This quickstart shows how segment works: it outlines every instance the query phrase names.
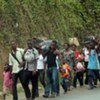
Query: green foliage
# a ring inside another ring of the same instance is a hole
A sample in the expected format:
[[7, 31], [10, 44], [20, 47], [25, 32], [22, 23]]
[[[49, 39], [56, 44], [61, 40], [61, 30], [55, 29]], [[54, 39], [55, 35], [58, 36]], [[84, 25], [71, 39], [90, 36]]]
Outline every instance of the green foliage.
[[29, 38], [31, 38], [35, 36], [44, 37], [42, 36], [58, 40], [59, 41], [62, 43], [67, 42], [69, 37], [77, 36], [80, 40], [81, 41], [84, 37], [85, 36], [92, 34], [100, 34], [100, 0], [0, 0], [0, 39], [1, 49], [2, 51], [4, 47], [5, 48], [9, 49], [9, 44], [11, 40], [16, 39], [17, 39], [19, 43], [23, 46], [25, 45], [25, 41]]
[[[56, 38], [61, 41], [67, 41], [68, 38], [74, 36], [75, 34], [79, 36], [81, 38], [87, 34], [99, 34], [100, 29], [99, 31], [100, 22], [99, 24], [100, 12], [100, 1], [98, 0], [0, 0], [0, 36], [3, 40], [6, 37], [12, 39], [12, 38], [16, 38], [20, 41], [25, 39], [22, 38], [27, 38], [31, 37], [35, 35], [40, 36], [46, 36], [50, 38]], [[5, 39], [8, 40], [10, 39]]]

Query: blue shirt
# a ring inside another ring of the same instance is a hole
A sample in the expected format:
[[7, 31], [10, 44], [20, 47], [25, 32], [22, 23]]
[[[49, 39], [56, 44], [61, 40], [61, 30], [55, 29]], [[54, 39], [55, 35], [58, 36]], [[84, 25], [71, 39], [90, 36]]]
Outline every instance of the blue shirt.
[[88, 69], [94, 69], [92, 70], [98, 69], [98, 68], [97, 55], [95, 50], [93, 48], [90, 52], [89, 58]]

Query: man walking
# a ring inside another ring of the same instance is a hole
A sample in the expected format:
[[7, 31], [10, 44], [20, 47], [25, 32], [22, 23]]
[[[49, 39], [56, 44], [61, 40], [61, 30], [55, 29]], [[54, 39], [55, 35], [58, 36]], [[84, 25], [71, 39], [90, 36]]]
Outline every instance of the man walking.
[[[33, 49], [32, 41], [30, 40], [28, 40], [27, 44], [28, 48], [25, 50], [24, 55], [25, 64], [24, 73], [24, 79], [25, 91], [27, 100], [34, 100], [36, 96], [37, 88], [37, 83], [38, 85], [37, 80], [37, 73], [36, 75], [37, 68], [37, 64], [38, 52], [34, 47]], [[31, 80], [32, 86], [32, 92], [30, 91], [29, 84]]]
[[12, 68], [12, 76], [13, 84], [12, 88], [13, 96], [13, 100], [18, 100], [17, 87], [18, 77], [24, 89], [23, 80], [23, 59], [22, 58], [24, 51], [23, 49], [17, 47], [17, 43], [14, 41], [12, 41], [11, 46], [11, 53], [9, 55], [9, 64]]
[[48, 98], [50, 94], [50, 90], [52, 90], [51, 93], [52, 93], [51, 97], [56, 97], [58, 92], [57, 88], [58, 84], [57, 81], [58, 83], [58, 70], [56, 61], [57, 55], [59, 58], [59, 53], [57, 49], [57, 42], [55, 41], [54, 40], [51, 44], [50, 48], [46, 55], [46, 59], [47, 69], [47, 82], [48, 80], [47, 85], [45, 88], [45, 94], [42, 96]]

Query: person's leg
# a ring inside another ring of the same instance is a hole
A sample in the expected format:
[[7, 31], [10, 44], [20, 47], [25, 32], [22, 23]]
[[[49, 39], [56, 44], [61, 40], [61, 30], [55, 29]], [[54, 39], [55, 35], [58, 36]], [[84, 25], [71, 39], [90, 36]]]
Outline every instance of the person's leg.
[[12, 86], [9, 86], [9, 90], [11, 95], [12, 95]]
[[94, 79], [94, 85], [97, 85], [98, 84], [99, 76], [99, 70], [95, 70], [93, 71], [95, 76]]
[[99, 68], [98, 74], [99, 78], [99, 83], [100, 81], [100, 70]]
[[58, 71], [57, 82], [57, 95], [61, 94], [60, 93], [60, 88], [59, 77], [59, 69]]
[[[58, 97], [60, 92], [59, 79], [59, 72], [57, 68], [57, 73], [56, 86], [56, 93]], [[52, 78], [52, 85], [51, 92], [52, 96], [54, 93], [54, 89], [53, 80], [53, 76]], [[52, 77], [53, 75], [53, 70], [52, 72]]]
[[6, 100], [7, 91], [7, 87], [5, 86], [3, 86], [3, 100]]
[[12, 88], [13, 100], [18, 100], [18, 99], [17, 86], [18, 74], [13, 74], [12, 77], [13, 85], [12, 83]]
[[67, 85], [66, 78], [63, 77], [61, 81], [62, 88], [64, 89], [64, 93], [68, 92], [67, 91]]
[[58, 74], [58, 69], [55, 67], [54, 67], [52, 72], [52, 76], [53, 84], [52, 82], [53, 87], [53, 91], [56, 95], [57, 93], [57, 86], [58, 82], [57, 84]]
[[35, 74], [31, 73], [31, 77], [32, 87], [32, 100], [36, 99], [34, 98], [38, 96], [36, 96], [37, 94], [36, 95], [37, 92], [37, 81], [36, 83], [37, 79], [36, 80], [37, 76], [36, 75], [38, 74]]
[[73, 83], [73, 87], [76, 88], [77, 88], [77, 73], [74, 74]]
[[77, 76], [81, 87], [82, 85], [83, 87], [83, 72], [79, 72]]
[[94, 88], [93, 79], [93, 74], [92, 70], [89, 69], [88, 72], [88, 80], [89, 88], [92, 89]]
[[68, 80], [67, 83], [68, 91], [72, 90], [71, 89], [72, 83], [72, 78], [73, 80], [72, 75], [72, 71], [71, 71], [67, 79]]
[[52, 78], [52, 71], [53, 70], [49, 69], [47, 71], [47, 81], [45, 89], [45, 93], [44, 93], [43, 97], [49, 97], [51, 88]]
[[88, 67], [88, 62], [85, 62], [85, 73], [86, 75], [85, 80], [85, 84], [88, 85], [88, 72], [87, 65]]
[[34, 76], [34, 82], [36, 83], [35, 86], [36, 89], [35, 94], [36, 92], [35, 96], [38, 97], [39, 97], [39, 92], [38, 79], [38, 72], [36, 72], [36, 74]]
[[86, 69], [86, 75], [85, 84], [88, 85], [88, 69]]
[[98, 83], [98, 79], [97, 74], [96, 72], [98, 71], [94, 71], [95, 76], [94, 81], [94, 82], [95, 87]]
[[42, 70], [40, 70], [39, 73], [39, 79], [43, 87], [45, 88], [46, 85], [45, 80], [45, 72]]
[[24, 73], [22, 70], [19, 74], [19, 78], [23, 88], [25, 92], [26, 99], [32, 98], [31, 97], [31, 93], [29, 87], [30, 75], [31, 77], [30, 71], [25, 70]]
[[84, 73], [82, 71], [81, 80], [81, 85], [82, 87], [84, 85], [83, 81], [84, 83]]
[[91, 76], [89, 76], [88, 79], [89, 88], [92, 89], [94, 88], [93, 81], [93, 77]]

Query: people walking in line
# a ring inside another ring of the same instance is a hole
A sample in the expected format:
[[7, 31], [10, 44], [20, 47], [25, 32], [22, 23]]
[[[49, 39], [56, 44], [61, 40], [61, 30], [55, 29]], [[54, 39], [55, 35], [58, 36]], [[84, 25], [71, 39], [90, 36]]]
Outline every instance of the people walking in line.
[[[98, 84], [98, 79], [100, 82], [100, 42], [98, 38], [96, 41], [94, 37], [92, 40], [90, 40], [85, 42], [85, 47], [78, 50], [78, 47], [75, 45], [74, 44], [70, 45], [67, 43], [64, 44], [64, 48], [62, 51], [62, 48], [58, 49], [58, 44], [56, 41], [52, 41], [50, 46], [48, 49], [44, 50], [44, 48], [42, 49], [38, 42], [36, 45], [36, 38], [31, 39], [33, 40], [29, 39], [27, 42], [27, 47], [25, 50], [21, 48], [18, 48], [17, 43], [14, 41], [11, 42], [11, 51], [9, 54], [9, 64], [6, 64], [4, 67], [3, 78], [4, 78], [3, 85], [3, 96], [4, 100], [6, 100], [7, 89], [9, 89], [13, 97], [13, 100], [19, 100], [18, 97], [17, 87], [18, 79], [20, 80], [23, 89], [24, 89], [26, 100], [35, 100], [35, 98], [40, 96], [39, 93], [39, 82], [42, 84], [44, 91], [43, 97], [46, 98], [50, 98], [48, 97], [54, 98], [60, 95], [60, 83], [64, 91], [64, 93], [67, 93], [71, 88], [71, 86], [75, 88], [76, 90], [77, 86], [77, 79], [79, 82], [80, 87], [83, 87], [85, 81], [86, 86], [87, 85], [89, 85], [89, 88], [90, 90], [96, 88]], [[30, 87], [31, 84], [32, 87]]]

